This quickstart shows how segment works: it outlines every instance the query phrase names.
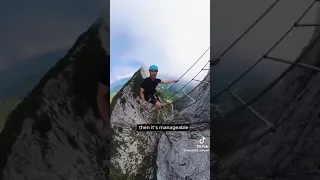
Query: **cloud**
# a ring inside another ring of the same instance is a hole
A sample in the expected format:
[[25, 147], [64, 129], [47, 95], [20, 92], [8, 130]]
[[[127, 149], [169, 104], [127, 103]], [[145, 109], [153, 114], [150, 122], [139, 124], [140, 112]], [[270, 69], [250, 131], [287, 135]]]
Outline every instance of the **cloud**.
[[111, 79], [109, 80], [113, 81], [113, 82], [123, 78], [129, 77], [133, 75], [138, 69], [140, 67], [134, 66], [114, 66], [116, 67], [112, 67], [110, 74], [111, 74]]
[[[199, 58], [210, 45], [210, 0], [203, 0], [199, 1], [193, 0], [159, 0], [155, 1], [145, 0], [128, 1], [120, 0], [111, 0], [111, 39], [122, 33], [126, 33], [130, 38], [133, 44], [129, 49], [125, 49], [122, 54], [117, 57], [119, 62], [128, 62], [134, 59], [146, 66], [156, 63], [159, 67], [159, 76], [166, 75], [179, 77]], [[210, 54], [210, 50], [189, 73], [185, 75], [185, 79], [189, 80], [193, 78], [204, 65], [209, 61]], [[197, 79], [202, 79], [207, 72], [202, 72]], [[112, 55], [112, 45], [111, 43], [111, 57]]]
[[131, 72], [131, 73], [126, 74], [122, 76], [116, 76], [116, 77], [118, 80], [121, 79], [129, 77], [132, 77], [135, 72]]

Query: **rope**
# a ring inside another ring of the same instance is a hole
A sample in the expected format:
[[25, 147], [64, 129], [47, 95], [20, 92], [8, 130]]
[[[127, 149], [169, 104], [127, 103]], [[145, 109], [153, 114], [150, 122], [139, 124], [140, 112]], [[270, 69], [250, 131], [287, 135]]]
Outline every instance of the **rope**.
[[227, 88], [226, 88], [220, 92], [210, 100], [213, 102], [225, 92], [229, 89], [240, 80], [247, 74], [257, 66], [267, 55], [283, 41], [296, 26], [301, 19], [306, 15], [313, 6], [315, 4], [316, 0], [314, 0], [302, 14], [289, 29], [266, 53], [248, 69], [237, 78], [230, 84], [229, 84]]
[[[204, 82], [206, 78], [202, 78], [204, 79], [195, 87], [188, 93], [187, 93], [183, 96], [180, 98], [173, 101], [169, 100], [166, 100], [170, 102], [168, 103], [167, 103], [161, 107], [162, 108], [158, 110], [160, 110], [165, 107], [169, 105], [171, 105], [176, 101], [185, 97], [188, 96]], [[205, 65], [196, 75], [193, 79], [192, 79], [183, 87], [177, 92], [170, 97], [169, 99], [174, 96], [174, 95], [178, 93], [185, 87], [193, 81], [195, 77], [196, 78], [200, 73], [200, 71], [201, 73], [209, 62], [210, 64], [210, 59]], [[188, 123], [188, 125], [199, 124], [206, 123], [210, 123], [210, 121], [203, 121], [205, 122], [193, 123]], [[194, 101], [193, 103], [188, 105], [187, 107], [191, 106], [192, 105], [196, 102], [198, 101]], [[173, 105], [172, 107], [172, 112], [173, 110]], [[208, 85], [210, 84], [205, 83]], [[193, 117], [196, 118], [196, 116]], [[208, 117], [210, 117], [209, 115]]]
[[[164, 106], [162, 106], [162, 108], [167, 106], [168, 105], [173, 104], [177, 99], [173, 101], [172, 100], [171, 98], [178, 94], [181, 91], [188, 85], [193, 81], [194, 81], [197, 76], [203, 71], [206, 70], [210, 70], [204, 68], [210, 63], [210, 59], [199, 72], [185, 85], [172, 95], [170, 96]], [[190, 71], [199, 60], [207, 53], [210, 48], [211, 47], [207, 48], [205, 52], [201, 55], [193, 65], [185, 72], [183, 74], [178, 80], [179, 80], [183, 77], [184, 77], [186, 73]], [[184, 97], [189, 95], [192, 92], [202, 83], [203, 83], [205, 78], [201, 81], [197, 80], [197, 81], [201, 82], [187, 94], [186, 94], [180, 98], [179, 99], [180, 99]], [[173, 86], [176, 82], [170, 86], [163, 92], [159, 95], [163, 95], [166, 91], [167, 92], [169, 88]], [[173, 108], [172, 106], [172, 110], [173, 112]]]
[[233, 43], [226, 48], [226, 50], [221, 53], [218, 58], [217, 58], [212, 62], [211, 66], [217, 65], [223, 56], [238, 43], [241, 39], [253, 29], [256, 24], [257, 24], [267, 15], [276, 4], [280, 2], [280, 0], [277, 0], [271, 4], [262, 15], [251, 24], [246, 31], [241, 34]]
[[[180, 92], [181, 91], [195, 79], [203, 70], [210, 62], [210, 59], [199, 72], [185, 85], [176, 92], [176, 93], [169, 97], [169, 99], [170, 99]], [[203, 83], [205, 78], [199, 83], [199, 84]], [[198, 87], [197, 85], [196, 87]], [[188, 93], [187, 95], [189, 95]]]
[[[207, 49], [198, 59], [184, 74], [180, 77], [179, 77], [178, 81], [179, 80], [188, 72], [193, 68], [195, 64], [197, 64], [200, 59], [207, 53], [210, 48], [211, 47], [207, 48]], [[175, 82], [167, 88], [162, 94], [166, 92], [167, 92], [167, 90], [173, 86], [173, 85], [177, 83], [178, 82]]]
[[[189, 95], [203, 83], [206, 78], [204, 78], [201, 82], [188, 93], [183, 96], [180, 98], [175, 100], [170, 103], [171, 104], [178, 100], [183, 98]], [[198, 101], [194, 101], [193, 103], [189, 105], [189, 106], [195, 103], [196, 102]], [[163, 107], [167, 106], [168, 105], [170, 104], [165, 104]], [[193, 80], [190, 80], [189, 83], [185, 84], [187, 85]], [[211, 61], [208, 61], [205, 66], [210, 62]], [[204, 70], [201, 70], [195, 77], [202, 71]], [[180, 89], [181, 91], [184, 87]]]
[[303, 58], [304, 57], [308, 54], [317, 43], [320, 42], [320, 35], [316, 37], [308, 48], [308, 49], [303, 52], [301, 56], [299, 56], [295, 62], [287, 69], [275, 80], [271, 83], [264, 89], [254, 98], [247, 103], [247, 104], [251, 104], [256, 101], [266, 93], [270, 90], [286, 75], [300, 62]]

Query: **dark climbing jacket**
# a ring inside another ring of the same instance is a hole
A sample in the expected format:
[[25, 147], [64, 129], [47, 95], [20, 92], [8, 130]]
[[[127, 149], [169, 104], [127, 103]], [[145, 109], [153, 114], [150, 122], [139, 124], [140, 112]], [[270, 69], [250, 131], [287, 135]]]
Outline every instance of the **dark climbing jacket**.
[[155, 78], [157, 79], [153, 80], [149, 77], [148, 77], [144, 79], [141, 85], [141, 89], [142, 87], [144, 90], [144, 95], [146, 100], [150, 102], [150, 100], [153, 100], [153, 102], [155, 98], [157, 100], [159, 99], [157, 95], [156, 94], [156, 88], [161, 81], [162, 80]]

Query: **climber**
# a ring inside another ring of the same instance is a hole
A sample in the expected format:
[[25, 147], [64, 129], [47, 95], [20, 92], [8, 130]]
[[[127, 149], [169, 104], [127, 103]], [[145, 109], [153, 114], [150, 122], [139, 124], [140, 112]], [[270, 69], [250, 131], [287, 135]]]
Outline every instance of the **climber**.
[[156, 78], [158, 70], [158, 67], [155, 65], [151, 65], [149, 69], [150, 76], [144, 79], [141, 85], [140, 94], [142, 101], [142, 102], [144, 105], [148, 102], [152, 104], [154, 106], [152, 110], [156, 111], [160, 109], [162, 105], [159, 100], [159, 99], [156, 95], [156, 88], [159, 83], [168, 84], [175, 82], [177, 82], [180, 80], [161, 80], [157, 78]]

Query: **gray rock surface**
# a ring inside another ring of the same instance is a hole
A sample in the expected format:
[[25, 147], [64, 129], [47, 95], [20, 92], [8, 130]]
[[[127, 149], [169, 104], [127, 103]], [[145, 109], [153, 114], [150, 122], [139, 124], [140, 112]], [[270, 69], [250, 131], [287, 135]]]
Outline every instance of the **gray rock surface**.
[[0, 168], [3, 180], [61, 180], [59, 179], [79, 180], [107, 179], [106, 174], [108, 173], [105, 167], [107, 158], [108, 142], [109, 140], [106, 131], [107, 126], [103, 122], [99, 114], [96, 103], [96, 94], [99, 75], [99, 70], [104, 60], [108, 60], [108, 47], [100, 34], [107, 34], [101, 18], [89, 28], [89, 29], [78, 38], [75, 44], [69, 51], [42, 79], [39, 83], [32, 91], [18, 106], [8, 118], [7, 122], [4, 129], [0, 135]]
[[[209, 123], [202, 123], [209, 121], [210, 106], [209, 108], [210, 88], [208, 84], [202, 83], [191, 95], [197, 102], [187, 101], [184, 99], [176, 100], [180, 105], [181, 109], [172, 111], [170, 105], [158, 118], [156, 113], [155, 118], [147, 115], [150, 109], [141, 105], [139, 95], [140, 85], [142, 81], [147, 75], [148, 71], [142, 67], [134, 75], [122, 89], [117, 94], [113, 99], [111, 106], [112, 113], [111, 118], [111, 125], [114, 130], [114, 137], [116, 150], [114, 155], [112, 155], [111, 161], [115, 168], [111, 170], [111, 176], [116, 179], [157, 179], [161, 180], [190, 179], [209, 179], [210, 174], [210, 154], [209, 149], [198, 152], [189, 152], [196, 149], [199, 144], [199, 138], [202, 136], [206, 137], [204, 145], [210, 146], [210, 128]], [[174, 132], [170, 131], [164, 132], [151, 131], [139, 132], [136, 131], [136, 124], [160, 123], [178, 123], [180, 124], [193, 123], [191, 126], [191, 132], [182, 132], [184, 131]], [[209, 82], [209, 74], [205, 79]], [[185, 102], [180, 104], [179, 101]]]
[[146, 124], [151, 123], [151, 117], [147, 117], [149, 113], [143, 113], [152, 110], [151, 107], [147, 108], [143, 106], [138, 98], [140, 90], [140, 86], [142, 81], [146, 76], [145, 70], [141, 67], [128, 82], [116, 95], [113, 99], [111, 105], [111, 126], [114, 131], [113, 140], [114, 144], [113, 146], [114, 150], [111, 158], [111, 162], [115, 168], [111, 170], [111, 179], [153, 179], [155, 170], [154, 162], [155, 160], [155, 156], [154, 152], [157, 146], [157, 138], [158, 132], [147, 131], [137, 132], [137, 124]]
[[[169, 123], [190, 124], [190, 132], [179, 132], [169, 131], [162, 134], [159, 142], [157, 164], [158, 167], [157, 176], [159, 180], [170, 180], [168, 179], [177, 180], [192, 179], [203, 180], [210, 179], [210, 149], [209, 151], [210, 143], [210, 124], [208, 123], [210, 119], [210, 85], [203, 83], [201, 83], [190, 95], [196, 102], [190, 101], [184, 105], [185, 107], [181, 110], [176, 112], [172, 118], [168, 119], [165, 123]], [[209, 148], [198, 149], [196, 145], [200, 145], [199, 139], [202, 135], [206, 138], [204, 144]], [[208, 82], [210, 81], [210, 76], [208, 75], [203, 79]], [[178, 99], [182, 101], [186, 102], [186, 99]]]
[[[213, 165], [216, 166], [216, 179], [240, 180], [245, 179], [252, 179], [267, 180], [271, 179], [292, 180], [316, 180], [320, 179], [320, 161], [319, 150], [320, 130], [319, 125], [320, 119], [320, 88], [319, 84], [320, 78], [319, 74], [315, 71], [300, 67], [290, 67], [282, 79], [272, 90], [265, 94], [257, 101], [252, 106], [263, 116], [268, 120], [275, 124], [276, 131], [268, 131], [263, 123], [246, 110], [237, 111], [214, 125], [216, 126], [214, 150], [220, 155], [219, 161]], [[302, 63], [314, 65], [319, 67], [320, 61], [320, 53], [319, 29], [316, 29], [313, 38], [301, 54], [308, 53], [302, 58], [296, 60]], [[308, 52], [306, 50], [314, 44], [316, 45]], [[228, 124], [222, 122], [228, 122]]]

